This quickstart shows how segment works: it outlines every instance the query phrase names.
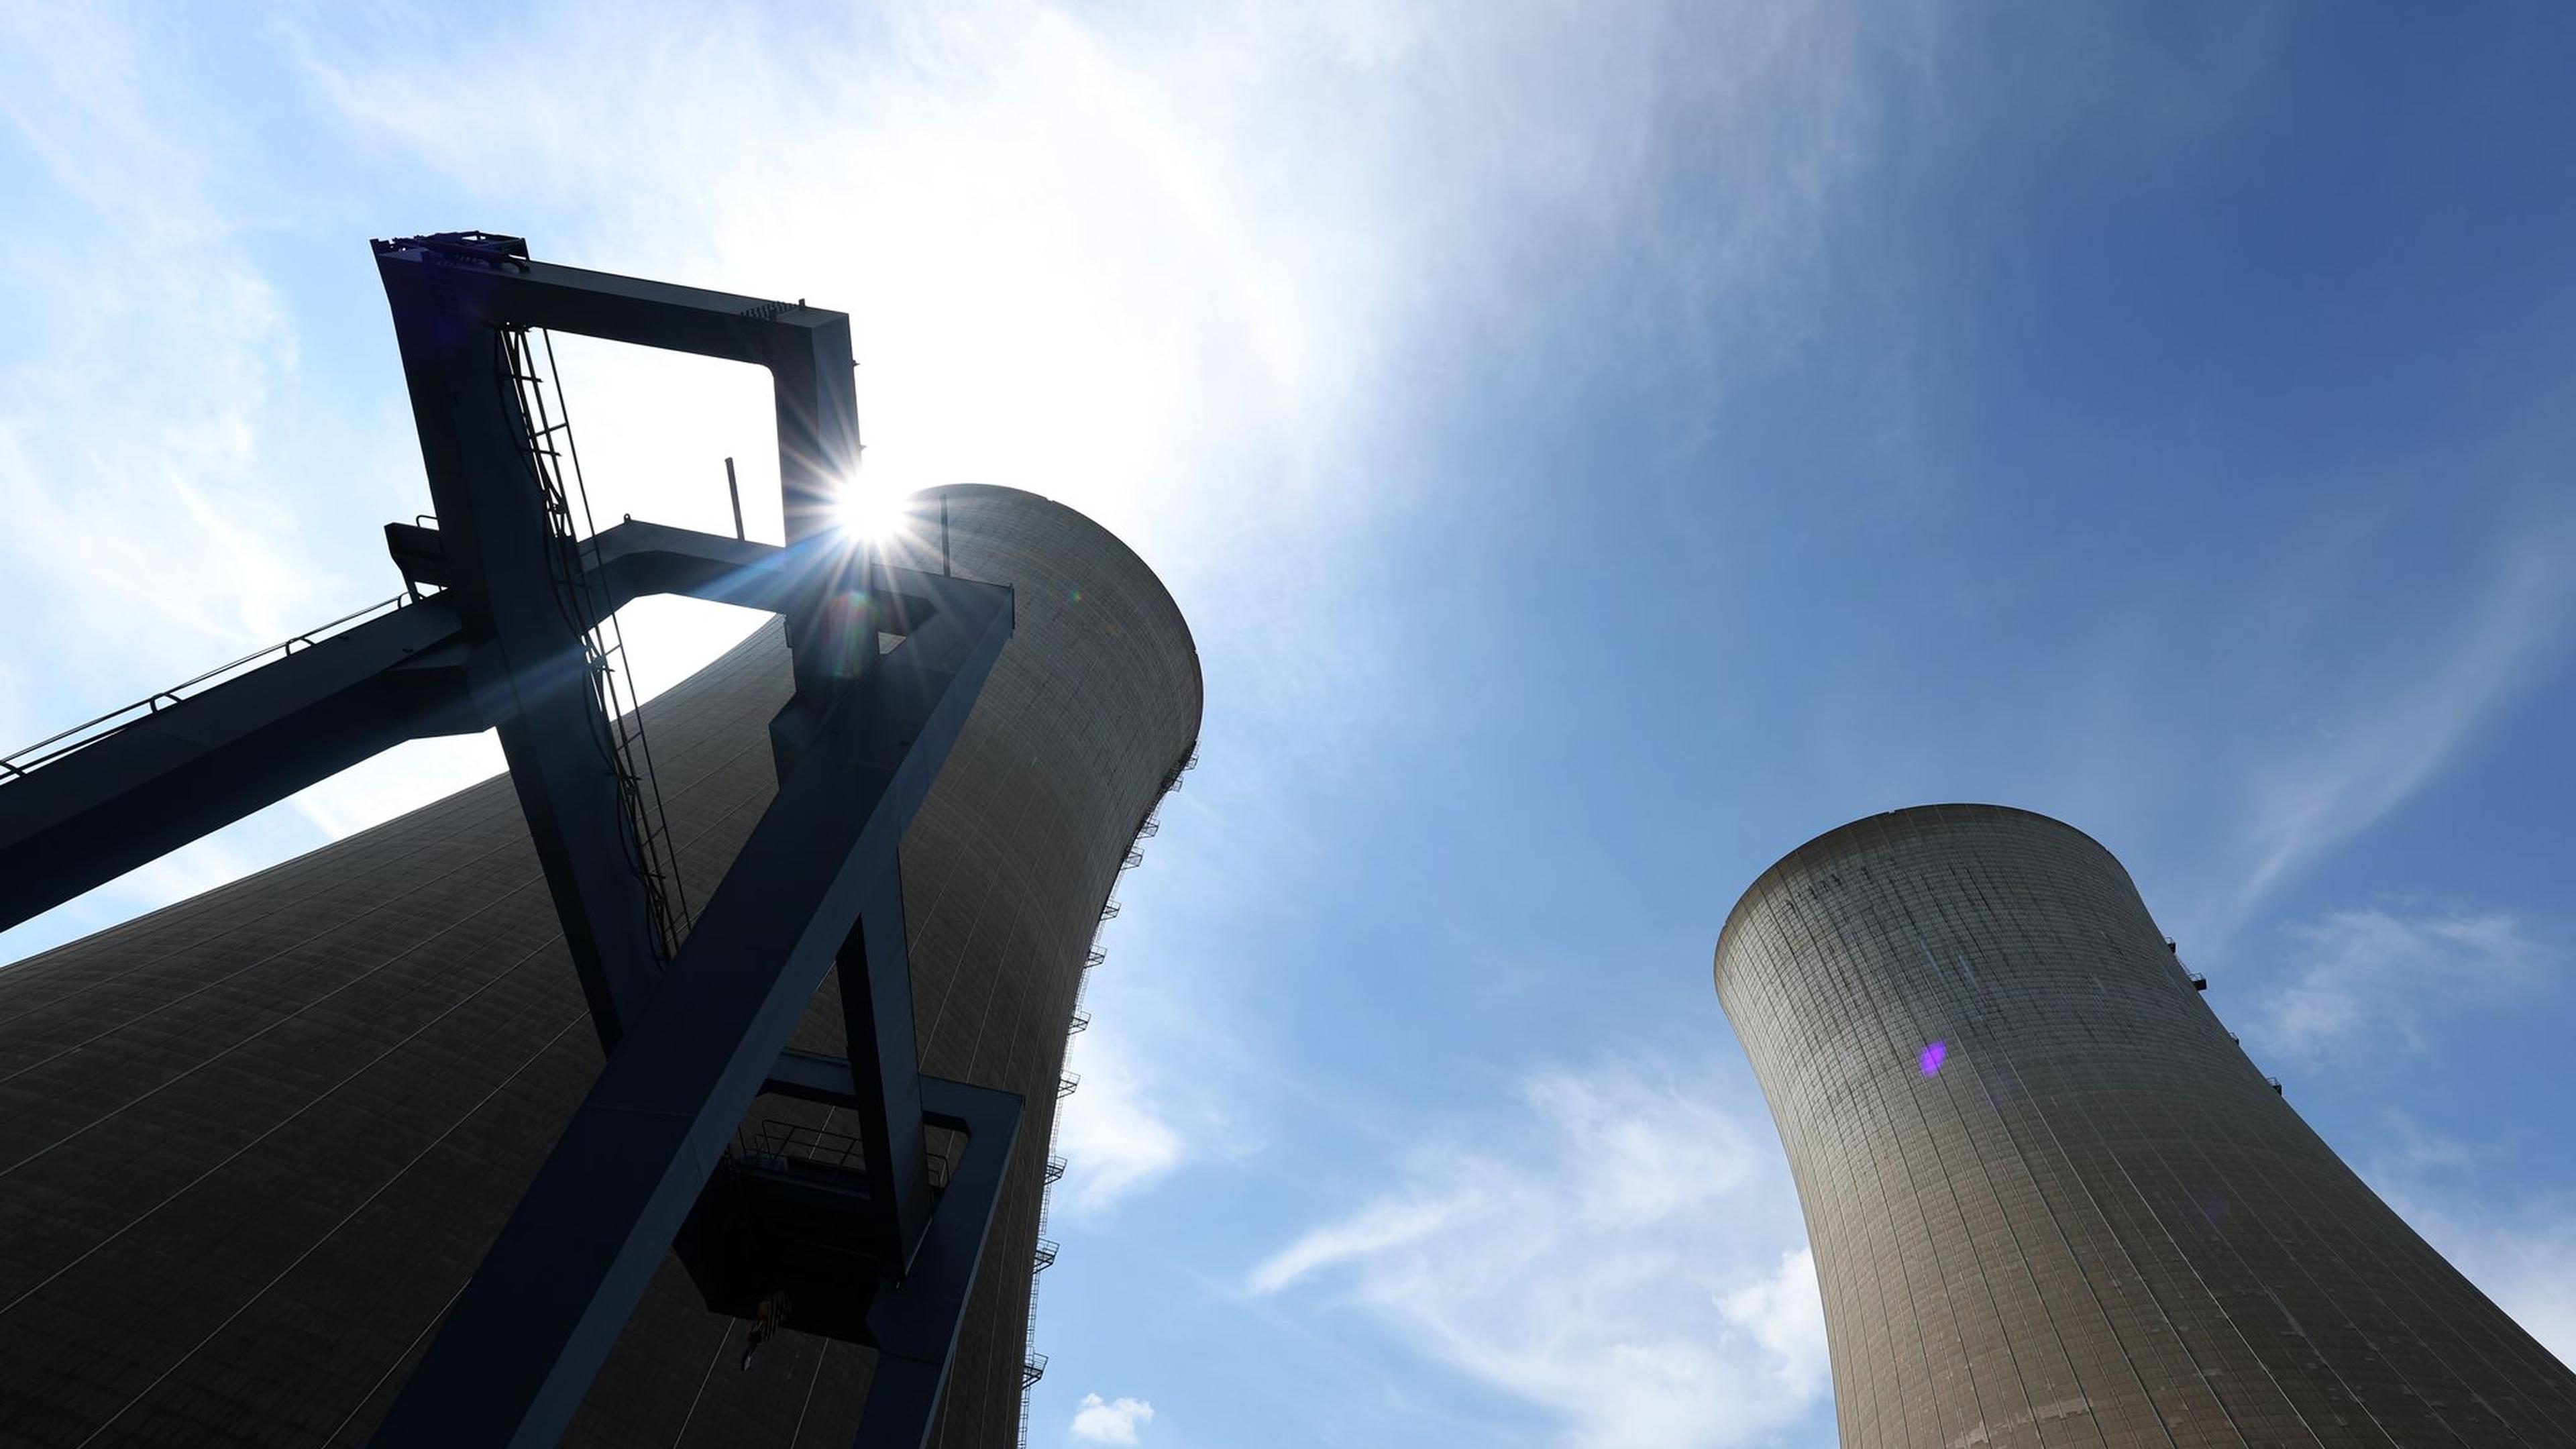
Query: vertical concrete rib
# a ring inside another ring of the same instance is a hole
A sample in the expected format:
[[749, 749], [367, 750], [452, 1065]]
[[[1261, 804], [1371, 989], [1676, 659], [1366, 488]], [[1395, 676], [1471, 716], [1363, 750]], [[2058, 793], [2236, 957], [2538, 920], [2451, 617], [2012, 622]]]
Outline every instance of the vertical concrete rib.
[[2194, 991], [2117, 860], [2078, 830], [2023, 810], [1954, 804], [1855, 821], [1794, 851], [1749, 887], [1722, 931], [1713, 965], [1718, 993], [1763, 1085], [1793, 1167], [1824, 1293], [1841, 1439], [1847, 1449], [1918, 1446], [2486, 1446], [2576, 1443], [2576, 1377], [2421, 1241], [2273, 1091]]

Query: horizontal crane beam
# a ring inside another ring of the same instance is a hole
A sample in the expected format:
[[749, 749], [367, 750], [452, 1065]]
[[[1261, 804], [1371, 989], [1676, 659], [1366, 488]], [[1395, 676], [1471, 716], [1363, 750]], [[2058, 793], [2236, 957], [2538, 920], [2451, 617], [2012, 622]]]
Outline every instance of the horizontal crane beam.
[[0, 929], [6, 929], [410, 738], [479, 732], [495, 723], [474, 699], [466, 678], [470, 659], [452, 603], [435, 597], [410, 604], [157, 711], [0, 787]]

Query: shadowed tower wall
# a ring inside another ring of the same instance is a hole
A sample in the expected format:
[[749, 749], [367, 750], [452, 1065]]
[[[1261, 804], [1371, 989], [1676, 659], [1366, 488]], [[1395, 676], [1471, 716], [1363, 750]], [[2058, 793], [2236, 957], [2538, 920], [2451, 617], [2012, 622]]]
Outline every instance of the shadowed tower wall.
[[1823, 1295], [1841, 1443], [1849, 1449], [1997, 1446], [2576, 1446], [2576, 1378], [2407, 1227], [2283, 1101], [2203, 1003], [2119, 863], [2090, 837], [2046, 817], [1994, 806], [1933, 806], [1866, 818], [1810, 842], [1763, 874], [1729, 916], [1714, 957], [1717, 991], [1759, 1077], [1793, 1166]]
[[[600, 1068], [599, 1046], [509, 780], [499, 778], [245, 880], [0, 971], [0, 1446], [363, 1445]], [[936, 571], [941, 497], [957, 575], [1015, 587], [1015, 628], [901, 850], [921, 1070], [1020, 1093], [1028, 1103], [933, 1443], [943, 1449], [1009, 1449], [1017, 1435], [1033, 1261], [1067, 1029], [1097, 923], [1140, 825], [1190, 753], [1201, 717], [1201, 675], [1187, 625], [1155, 575], [1115, 537], [1068, 508], [1006, 488], [958, 487], [921, 495], [924, 524], [893, 561]], [[739, 1370], [745, 1324], [709, 1313], [676, 1260], [667, 1257], [564, 1442], [586, 1446], [846, 1446], [869, 1383], [871, 1352], [789, 1332]], [[684, 878], [702, 905], [777, 789], [766, 725], [791, 693], [788, 657], [776, 622], [643, 710]], [[839, 1000], [827, 979], [796, 1044], [842, 1051]], [[764, 1097], [751, 1114], [852, 1130], [822, 1108]]]

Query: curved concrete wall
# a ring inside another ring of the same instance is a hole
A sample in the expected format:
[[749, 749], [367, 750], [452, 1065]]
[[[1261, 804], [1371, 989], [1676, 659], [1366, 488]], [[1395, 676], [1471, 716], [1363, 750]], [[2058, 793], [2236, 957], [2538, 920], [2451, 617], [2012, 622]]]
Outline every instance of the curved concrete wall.
[[[507, 780], [495, 780], [259, 875], [0, 971], [0, 1445], [361, 1445], [598, 1069], [597, 1044]], [[1118, 540], [1069, 509], [1011, 489], [958, 487], [923, 496], [929, 519], [945, 494], [954, 572], [1016, 587], [1016, 630], [903, 850], [923, 1070], [1020, 1092], [1030, 1105], [934, 1442], [955, 1449], [997, 1449], [1015, 1442], [1032, 1255], [1067, 1026], [1096, 922], [1137, 828], [1196, 739], [1202, 687], [1189, 631], [1160, 581]], [[566, 1440], [567, 1444], [846, 1445], [866, 1391], [870, 1354], [789, 1333], [737, 1372], [743, 1325], [707, 1314], [675, 1260], [663, 1267]], [[789, 694], [786, 655], [774, 622], [645, 711], [685, 879], [704, 897], [775, 792], [766, 723]], [[827, 987], [800, 1039], [837, 1050], [838, 1008]], [[899, 547], [915, 566], [939, 567], [936, 522]], [[755, 1117], [804, 1111], [765, 1099]]]
[[1982, 1445], [2576, 1445], [2576, 1378], [2411, 1231], [2267, 1084], [2191, 986], [2121, 865], [2089, 837], [2052, 819], [1996, 806], [1935, 806], [1870, 817], [1811, 841], [1758, 878], [1729, 917], [1715, 955], [1716, 988], [1760, 1079], [1793, 1166], [1824, 1299], [1841, 1442], [1850, 1449]]

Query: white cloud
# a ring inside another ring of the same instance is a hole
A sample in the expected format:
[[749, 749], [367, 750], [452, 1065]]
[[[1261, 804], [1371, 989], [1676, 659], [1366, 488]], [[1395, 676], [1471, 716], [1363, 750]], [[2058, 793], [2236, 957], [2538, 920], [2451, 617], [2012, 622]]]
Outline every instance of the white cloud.
[[2488, 999], [2530, 981], [2544, 950], [2526, 935], [2517, 917], [2500, 913], [2402, 912], [2375, 907], [2333, 912], [2314, 922], [2284, 927], [2296, 953], [2287, 983], [2266, 994], [2253, 1027], [2259, 1045], [2311, 1057], [2351, 1041], [2390, 1041], [2421, 1050], [2430, 1013], [2465, 1000]]
[[1063, 1103], [1058, 1115], [1055, 1144], [1067, 1160], [1068, 1169], [1060, 1200], [1077, 1213], [1096, 1214], [1166, 1176], [1182, 1162], [1187, 1146], [1182, 1133], [1149, 1096], [1111, 1028], [1098, 1025], [1074, 1038], [1067, 1067], [1081, 1077], [1080, 1089]]
[[406, 742], [293, 797], [296, 810], [326, 834], [336, 838], [351, 834], [425, 805], [501, 772], [506, 766], [496, 735], [488, 731], [474, 735], [443, 737]]
[[1139, 1426], [1155, 1418], [1155, 1410], [1149, 1401], [1126, 1396], [1106, 1401], [1096, 1393], [1087, 1393], [1080, 1402], [1071, 1424], [1073, 1437], [1092, 1443], [1131, 1446], [1139, 1443]]
[[2489, 1227], [2484, 1242], [2470, 1249], [2464, 1265], [2491, 1294], [2502, 1308], [2564, 1363], [2576, 1364], [2576, 1202], [2561, 1201], [2535, 1205], [2514, 1219]]
[[1804, 1398], [1821, 1393], [1827, 1380], [1828, 1352], [1820, 1289], [1811, 1249], [1803, 1248], [1783, 1254], [1775, 1276], [1729, 1293], [1719, 1303], [1727, 1320], [1747, 1329], [1774, 1358], [1779, 1376], [1792, 1393]]
[[1804, 1415], [1823, 1391], [1821, 1308], [1786, 1181], [1766, 1136], [1714, 1105], [1710, 1088], [1642, 1065], [1617, 1063], [1591, 1072], [1542, 1071], [1523, 1083], [1514, 1115], [1429, 1134], [1396, 1169], [1391, 1189], [1341, 1218], [1307, 1232], [1247, 1274], [1249, 1291], [1276, 1296], [1306, 1285], [1379, 1321], [1395, 1337], [1457, 1370], [1554, 1413], [1584, 1449], [1687, 1449], [1751, 1443]]
[[2526, 1157], [2497, 1143], [2464, 1143], [2424, 1131], [2399, 1114], [2391, 1122], [2401, 1140], [2397, 1150], [2374, 1155], [2367, 1176], [2386, 1201], [2447, 1260], [2563, 1362], [2576, 1365], [2576, 1196], [2562, 1189], [2536, 1191], [2519, 1181]]
[[146, 902], [184, 900], [252, 873], [271, 863], [221, 835], [210, 835], [161, 857], [112, 882], [108, 888]]

